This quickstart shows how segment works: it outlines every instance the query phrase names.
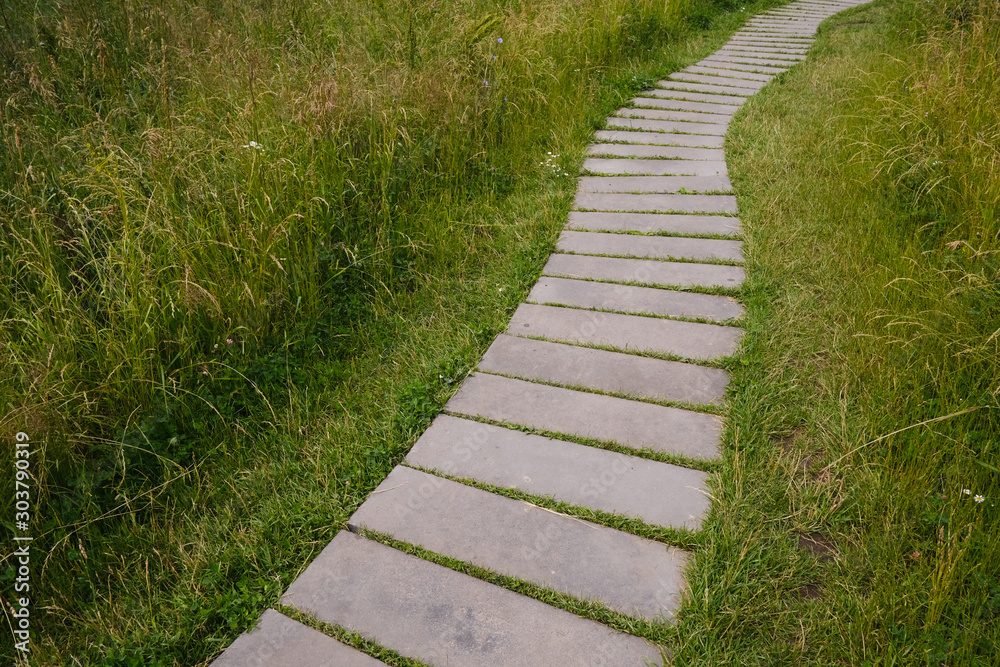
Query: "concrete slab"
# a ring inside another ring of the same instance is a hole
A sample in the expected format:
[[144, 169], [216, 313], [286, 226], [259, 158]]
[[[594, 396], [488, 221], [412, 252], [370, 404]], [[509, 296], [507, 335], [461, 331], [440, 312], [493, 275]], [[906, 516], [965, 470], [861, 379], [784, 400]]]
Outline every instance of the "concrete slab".
[[739, 108], [726, 104], [718, 104], [677, 99], [669, 99], [638, 96], [631, 101], [636, 108], [654, 108], [709, 113], [717, 115], [727, 115], [732, 116]]
[[723, 149], [708, 149], [684, 147], [642, 145], [638, 144], [603, 144], [599, 143], [588, 146], [587, 152], [591, 155], [599, 155], [644, 158], [670, 158], [688, 160], [702, 160], [718, 162], [724, 162], [725, 157]]
[[786, 68], [791, 67], [795, 62], [784, 60], [744, 57], [726, 54], [716, 54], [706, 58], [701, 62], [725, 62], [739, 64], [746, 64], [770, 67], [782, 67]]
[[597, 212], [571, 211], [566, 229], [589, 231], [605, 231], [650, 233], [665, 232], [678, 234], [701, 235], [717, 234], [722, 235], [738, 235], [740, 230], [740, 222], [738, 218], [725, 216], [660, 214]]
[[666, 194], [682, 192], [692, 193], [731, 192], [731, 182], [725, 174], [699, 176], [585, 176], [578, 179], [577, 193], [653, 193]]
[[670, 160], [640, 159], [613, 159], [589, 158], [584, 161], [582, 168], [584, 172], [599, 174], [664, 176], [669, 175], [707, 176], [727, 174], [727, 167], [725, 161], [689, 160], [678, 159]]
[[742, 243], [737, 240], [727, 240], [661, 236], [644, 236], [633, 234], [622, 234], [579, 231], [563, 231], [557, 243], [555, 252], [589, 255], [605, 255], [657, 259], [717, 260], [737, 262], [743, 262]]
[[767, 46], [771, 46], [785, 50], [790, 50], [802, 53], [807, 53], [811, 48], [813, 43], [812, 40], [804, 40], [793, 37], [779, 38], [781, 37], [763, 37], [742, 36], [731, 38], [727, 43], [723, 45], [723, 48], [731, 48], [735, 46], [751, 46], [756, 47]]
[[702, 60], [695, 65], [700, 66], [705, 66], [736, 71], [742, 71], [754, 73], [779, 74], [788, 70], [788, 66], [780, 66], [776, 67], [742, 63], [734, 63], [726, 61], [714, 60], [716, 61]]
[[672, 81], [668, 79], [666, 80], [661, 80], [657, 82], [657, 89], [664, 90], [689, 91], [694, 92], [702, 92], [714, 94], [741, 97], [749, 97], [753, 92], [741, 87], [737, 87], [727, 86], [720, 83], [707, 84]]
[[760, 43], [734, 42], [725, 46], [725, 52], [740, 52], [752, 55], [760, 53], [774, 53], [792, 55], [804, 55], [807, 49], [801, 49], [787, 46], [783, 44], [770, 43], [766, 44]]
[[577, 255], [552, 254], [543, 269], [543, 275], [579, 279], [601, 280], [646, 285], [664, 285], [680, 287], [718, 287], [735, 288], [740, 286], [746, 277], [742, 267], [682, 262], [667, 262], [659, 260], [651, 260], [612, 258]]
[[673, 121], [650, 119], [638, 117], [608, 117], [607, 122], [607, 127], [658, 132], [674, 132], [688, 134], [696, 134], [721, 136], [725, 134], [726, 126], [715, 123], [702, 123], [683, 121]]
[[457, 477], [469, 479], [604, 512], [637, 518], [651, 525], [679, 527], [697, 530], [710, 509], [708, 475], [703, 472], [628, 455], [440, 414], [405, 457], [408, 464], [438, 471]]
[[797, 62], [805, 59], [805, 56], [801, 56], [797, 54], [772, 51], [761, 49], [748, 50], [744, 49], [737, 49], [721, 49], [715, 52], [716, 56], [730, 55], [740, 57], [750, 57], [759, 59], [778, 60], [785, 60]]
[[705, 74], [728, 77], [734, 77], [766, 83], [773, 79], [775, 75], [761, 74], [736, 70], [730, 70], [693, 65], [685, 68], [684, 72], [689, 72], [699, 74]]
[[506, 330], [509, 334], [561, 342], [603, 346], [626, 352], [668, 354], [690, 359], [705, 360], [719, 359], [734, 354], [742, 337], [742, 328], [614, 313], [521, 303]]
[[738, 107], [745, 101], [745, 97], [739, 96], [711, 94], [654, 88], [645, 90], [641, 93], [643, 97], [664, 98], [693, 101], [728, 105]]
[[[262, 615], [256, 628], [241, 636], [212, 663], [212, 667], [273, 667], [278, 664], [284, 667], [379, 667], [384, 663], [269, 608]], [[669, 570], [664, 570], [664, 580], [670, 583]], [[680, 552], [678, 562], [683, 562], [684, 556]], [[667, 593], [665, 603], [671, 599]]]
[[709, 405], [722, 403], [729, 377], [724, 370], [696, 365], [517, 337], [502, 334], [494, 342], [479, 363], [480, 371], [528, 380], [626, 395], [636, 398]]
[[602, 142], [617, 142], [701, 148], [722, 148], [724, 141], [722, 136], [677, 134], [654, 132], [644, 132], [620, 130], [600, 130], [595, 133], [595, 140]]
[[692, 213], [720, 213], [733, 214], [737, 213], [736, 198], [731, 195], [665, 194], [626, 194], [604, 193], [577, 193], [574, 208], [582, 210], [613, 211], [638, 211]]
[[728, 86], [744, 88], [751, 92], [759, 90], [765, 86], [766, 82], [761, 82], [738, 78], [718, 76], [701, 75], [692, 73], [680, 72], [669, 75], [670, 79], [676, 81], [699, 83], [717, 83]]
[[595, 599], [623, 613], [652, 620], [658, 617], [672, 619], [684, 586], [683, 568], [689, 556], [685, 552], [665, 545], [468, 486], [400, 465], [396, 467], [349, 521], [351, 529], [363, 527], [459, 560], [583, 599]]
[[647, 660], [659, 660], [660, 651], [641, 639], [616, 632], [602, 625], [472, 577], [363, 538], [342, 530], [291, 586], [281, 602], [311, 614], [318, 619], [354, 631], [404, 655], [436, 665], [477, 667], [552, 664], [642, 665]]
[[527, 297], [528, 302], [542, 304], [558, 304], [582, 308], [615, 310], [629, 313], [707, 319], [721, 322], [742, 316], [743, 309], [734, 298], [637, 286], [595, 282], [543, 276], [537, 282]]
[[[721, 419], [712, 415], [614, 397], [550, 386], [493, 375], [475, 373], [469, 376], [445, 407], [449, 413], [477, 417], [567, 435], [613, 442], [625, 447], [650, 450], [705, 460], [716, 458], [719, 454]], [[576, 481], [583, 485], [586, 476]]]
[[698, 112], [689, 112], [677, 110], [637, 108], [621, 108], [614, 115], [619, 118], [646, 118], [655, 120], [678, 121], [701, 123], [712, 123], [727, 126], [733, 116], [726, 114], [713, 114]]

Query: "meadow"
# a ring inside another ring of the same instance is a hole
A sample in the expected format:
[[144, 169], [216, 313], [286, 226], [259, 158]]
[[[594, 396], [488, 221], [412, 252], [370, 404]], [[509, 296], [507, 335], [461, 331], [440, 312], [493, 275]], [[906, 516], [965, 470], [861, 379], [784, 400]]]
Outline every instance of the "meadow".
[[[585, 146], [607, 115], [653, 81], [713, 51], [749, 15], [775, 4], [675, 0], [499, 0], [111, 2], [0, 0], [0, 342], [0, 465], [10, 470], [16, 431], [27, 433], [32, 443], [33, 665], [206, 665], [276, 600], [409, 448], [500, 331], [539, 273], [569, 210]], [[809, 58], [748, 101], [729, 130], [726, 153], [743, 220], [747, 270], [744, 350], [724, 364], [732, 376], [714, 509], [705, 529], [682, 544], [696, 554], [676, 626], [629, 623], [625, 617], [473, 568], [469, 573], [667, 645], [676, 664], [994, 665], [1000, 636], [1000, 542], [995, 504], [1000, 492], [1000, 235], [999, 84], [1000, 8], [987, 0], [878, 0], [827, 21]], [[416, 664], [359, 637], [323, 628], [394, 666]], [[618, 516], [586, 517], [651, 539], [676, 540]], [[13, 476], [0, 479], [3, 524], [13, 531]], [[5, 551], [0, 586], [10, 591], [16, 572]], [[3, 628], [0, 661], [18, 660]]]
[[[207, 661], [250, 626], [398, 461], [499, 331], [539, 271], [568, 210], [584, 146], [608, 113], [656, 78], [708, 51], [744, 16], [732, 3], [653, 0], [461, 0], [249, 2], [7, 0], [0, 5], [0, 225], [0, 427], [5, 465], [12, 463], [14, 433], [25, 432], [32, 443], [34, 601], [32, 665], [191, 665]], [[3, 480], [4, 520], [13, 515], [13, 478]], [[4, 590], [12, 586], [16, 570], [8, 558], [0, 568]], [[5, 630], [0, 659], [14, 658]]]
[[1000, 225], [997, 217], [1000, 194], [1000, 117], [996, 71], [1000, 54], [1000, 5], [986, 1], [879, 1], [838, 15], [826, 23], [808, 60], [749, 101], [727, 136], [727, 156], [741, 211], [750, 278], [744, 288], [748, 337], [742, 358], [734, 366], [727, 447], [712, 524], [706, 531], [692, 572], [690, 604], [678, 629], [676, 664], [808, 665], [994, 665], [1000, 658], [1000, 546], [997, 507], [1000, 493]]

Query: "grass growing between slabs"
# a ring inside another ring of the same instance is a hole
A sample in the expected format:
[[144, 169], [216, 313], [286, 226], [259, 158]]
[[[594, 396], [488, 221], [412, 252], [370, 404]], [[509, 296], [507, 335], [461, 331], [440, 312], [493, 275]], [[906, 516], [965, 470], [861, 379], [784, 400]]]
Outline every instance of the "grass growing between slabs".
[[674, 664], [991, 665], [1000, 661], [1000, 537], [997, 503], [1000, 498], [1000, 180], [997, 72], [1000, 56], [996, 3], [898, 0], [850, 10], [828, 21], [808, 59], [745, 104], [727, 136], [727, 155], [744, 225], [748, 272], [745, 358], [734, 368], [725, 460], [715, 493], [715, 510], [689, 573], [690, 597], [680, 620]]
[[[510, 317], [536, 277], [566, 217], [589, 133], [642, 87], [710, 51], [761, 2], [725, 15], [726, 2], [603, 1], [384, 3], [332, 0], [310, 3], [13, 2], [0, 5], [0, 51], [6, 73], [0, 83], [0, 323], [0, 432], [8, 443], [19, 430], [32, 439], [32, 665], [191, 665], [207, 662], [250, 625], [330, 539], [409, 447]], [[4, 522], [13, 518], [11, 476], [2, 485]], [[0, 570], [5, 592], [16, 576], [9, 558]], [[4, 629], [0, 661], [15, 659]]]

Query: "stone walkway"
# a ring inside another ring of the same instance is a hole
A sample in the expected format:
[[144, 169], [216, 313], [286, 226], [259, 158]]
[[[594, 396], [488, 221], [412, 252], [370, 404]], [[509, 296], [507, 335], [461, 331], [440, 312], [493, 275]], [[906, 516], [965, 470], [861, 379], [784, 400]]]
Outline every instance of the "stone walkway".
[[[502, 334], [407, 456], [351, 518], [348, 531], [340, 532], [281, 598], [281, 603], [322, 621], [352, 630], [387, 648], [434, 665], [638, 665], [662, 662], [662, 648], [560, 609], [359, 536], [364, 528], [482, 568], [603, 605], [636, 618], [670, 621], [682, 598], [685, 551], [446, 479], [441, 474], [640, 520], [650, 525], [697, 531], [711, 509], [709, 475], [689, 465], [719, 458], [722, 420], [717, 415], [729, 378], [724, 370], [704, 364], [730, 356], [739, 348], [741, 307], [731, 297], [684, 291], [688, 288], [738, 288], [744, 279], [739, 222], [722, 148], [727, 125], [742, 103], [775, 76], [805, 58], [818, 24], [826, 17], [867, 0], [802, 0], [753, 18], [718, 52], [658, 83], [612, 117], [589, 150], [574, 209], [543, 274]], [[213, 667], [371, 665], [383, 663], [270, 609], [255, 630], [237, 639]], [[650, 453], [668, 454], [679, 466], [651, 459]], [[578, 444], [580, 438], [607, 444], [612, 449]], [[558, 439], [529, 434], [526, 430], [560, 435]]]

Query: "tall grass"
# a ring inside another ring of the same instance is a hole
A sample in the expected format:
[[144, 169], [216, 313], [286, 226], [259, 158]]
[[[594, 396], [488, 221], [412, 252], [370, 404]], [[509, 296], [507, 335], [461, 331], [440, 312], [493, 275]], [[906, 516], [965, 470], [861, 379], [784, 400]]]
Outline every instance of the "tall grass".
[[995, 665], [1000, 647], [1000, 538], [1000, 448], [1000, 301], [996, 254], [998, 249], [996, 148], [1000, 143], [1000, 110], [996, 106], [997, 3], [891, 0], [845, 12], [826, 24], [810, 58], [746, 103], [727, 135], [727, 156], [745, 227], [748, 273], [745, 365], [734, 367], [726, 466], [720, 471], [713, 521], [688, 579], [694, 594], [681, 625], [677, 664], [700, 664], [707, 653], [716, 663], [844, 665]]
[[527, 3], [460, 0], [449, 2], [183, 2], [17, 2], [4, 4], [6, 27], [0, 45], [7, 74], [0, 85], [0, 214], [5, 232], [0, 239], [0, 335], [5, 341], [0, 403], [4, 429], [27, 428], [47, 443], [45, 470], [65, 484], [81, 462], [108, 442], [132, 445], [123, 461], [152, 476], [164, 458], [185, 466], [197, 456], [191, 444], [205, 429], [230, 429], [269, 402], [262, 387], [286, 373], [284, 352], [292, 348], [300, 359], [340, 356], [350, 349], [350, 330], [367, 312], [431, 271], [446, 271], [464, 258], [470, 236], [490, 234], [490, 228], [464, 228], [462, 211], [502, 197], [534, 170], [539, 151], [553, 142], [550, 126], [594, 96], [595, 75], [669, 38], [679, 25], [679, 3], [647, 0]]
[[[561, 154], [559, 174], [571, 173], [588, 131], [642, 82], [625, 73], [689, 31], [687, 0], [511, 0], [250, 2], [8, 0], [0, 5], [0, 226], [0, 436], [26, 431], [34, 442], [35, 552], [45, 556], [35, 581], [36, 664], [194, 664], [209, 658], [250, 625], [390, 468], [502, 324], [510, 294], [536, 270], [573, 184], [544, 164], [547, 153]], [[719, 8], [701, 3], [694, 23], [704, 25]], [[5, 560], [0, 581], [10, 586], [14, 571]], [[0, 645], [0, 661], [14, 653]]]

